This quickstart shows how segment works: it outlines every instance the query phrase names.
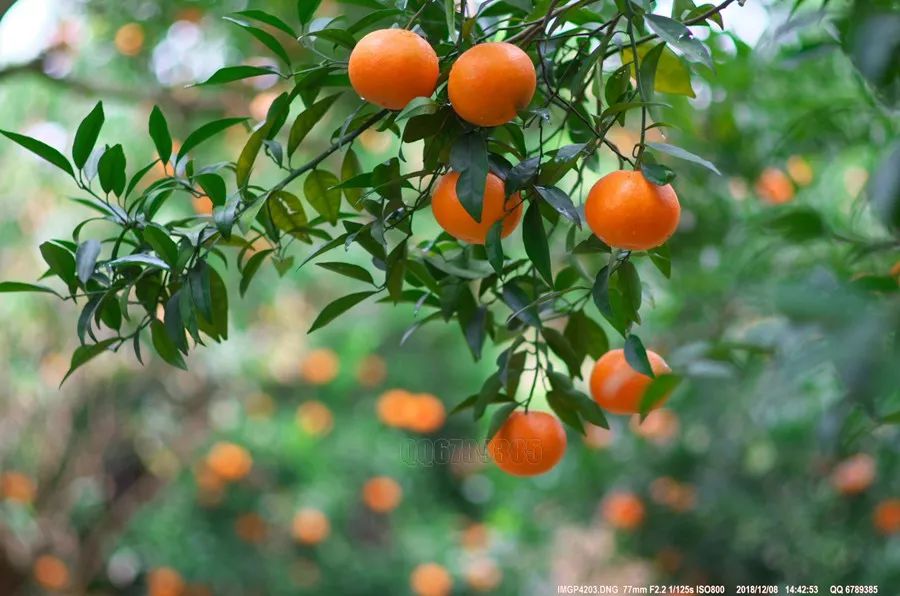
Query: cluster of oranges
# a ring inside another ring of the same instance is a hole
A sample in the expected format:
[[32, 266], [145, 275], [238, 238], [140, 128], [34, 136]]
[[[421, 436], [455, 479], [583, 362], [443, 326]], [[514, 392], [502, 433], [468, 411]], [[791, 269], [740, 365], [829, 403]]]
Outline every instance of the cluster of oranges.
[[434, 395], [427, 393], [412, 393], [403, 389], [391, 389], [383, 393], [379, 398], [376, 406], [379, 419], [388, 426], [425, 434], [433, 433], [442, 427], [446, 418], [446, 412], [442, 401]]
[[[450, 69], [447, 88], [451, 106], [459, 117], [475, 126], [494, 127], [508, 123], [529, 104], [536, 90], [536, 72], [530, 57], [517, 46], [502, 41], [477, 44], [461, 54]], [[585, 218], [592, 231], [609, 245], [628, 250], [647, 250], [661, 245], [674, 233], [680, 218], [680, 204], [671, 185], [658, 186], [647, 180], [640, 171], [616, 171], [599, 180], [589, 192], [585, 205]], [[432, 96], [440, 76], [439, 60], [433, 48], [423, 38], [408, 30], [386, 29], [372, 32], [361, 39], [352, 51], [349, 62], [349, 75], [352, 86], [361, 97], [374, 104], [392, 110], [402, 110], [414, 98]], [[501, 220], [501, 238], [510, 235], [521, 219], [522, 200], [518, 193], [506, 196], [503, 180], [491, 172], [487, 174], [480, 219], [476, 221], [460, 202], [456, 189], [460, 173], [451, 171], [440, 179], [432, 196], [432, 210], [437, 223], [451, 236], [471, 244], [484, 244], [492, 226]]]
[[[869, 489], [875, 481], [877, 472], [875, 459], [871, 455], [864, 453], [859, 453], [848, 457], [839, 462], [833, 469], [829, 478], [830, 483], [835, 490], [842, 495], [850, 497], [860, 495]], [[886, 535], [900, 533], [900, 498], [890, 498], [880, 501], [874, 511], [872, 522], [876, 529], [881, 533]]]
[[[566, 435], [561, 423], [555, 416], [541, 412], [517, 412], [510, 415], [488, 444], [488, 453], [501, 469], [515, 476], [531, 476], [541, 474], [551, 469], [561, 460], [566, 448]], [[634, 369], [627, 361], [622, 348], [606, 352], [595, 364], [589, 382], [594, 400], [604, 409], [611, 413], [633, 415], [639, 413], [642, 399], [652, 379]], [[648, 349], [647, 355], [655, 375], [667, 373], [671, 370], [662, 357]], [[665, 402], [667, 395], [653, 404], [652, 409], [658, 408]]]

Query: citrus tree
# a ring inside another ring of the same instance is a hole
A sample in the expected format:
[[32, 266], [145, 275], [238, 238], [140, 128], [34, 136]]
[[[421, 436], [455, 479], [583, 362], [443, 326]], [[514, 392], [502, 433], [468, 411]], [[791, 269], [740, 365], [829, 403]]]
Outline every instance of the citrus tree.
[[[708, 160], [666, 141], [665, 114], [672, 96], [695, 96], [692, 77], [729, 66], [713, 62], [711, 50], [689, 28], [721, 28], [730, 0], [714, 5], [678, 0], [662, 15], [651, 1], [509, 0], [457, 5], [451, 1], [348, 0], [344, 16], [314, 19], [319, 2], [300, 0], [295, 16], [248, 9], [225, 18], [272, 53], [272, 65], [242, 64], [221, 68], [199, 86], [220, 86], [255, 77], [278, 77], [284, 88], [259, 122], [235, 116], [206, 123], [175, 143], [164, 111], [157, 107], [149, 114], [147, 132], [157, 151], [130, 168], [125, 143], [99, 142], [105, 117], [101, 102], [79, 124], [69, 156], [37, 140], [6, 130], [2, 135], [39, 155], [71, 177], [81, 203], [95, 214], [76, 225], [70, 238], [47, 241], [40, 248], [56, 286], [5, 281], [1, 290], [47, 292], [82, 306], [69, 374], [101, 353], [127, 346], [142, 362], [148, 346], [172, 366], [185, 367], [185, 355], [196, 346], [227, 339], [230, 311], [226, 277], [237, 274], [242, 295], [264, 265], [285, 275], [310, 264], [361, 283], [360, 290], [326, 304], [309, 331], [323, 328], [364, 300], [414, 304], [416, 316], [404, 338], [433, 320], [456, 321], [475, 360], [489, 341], [502, 348], [494, 372], [457, 410], [471, 409], [478, 420], [492, 406], [491, 454], [507, 472], [528, 475], [544, 472], [558, 462], [566, 443], [560, 420], [583, 432], [584, 422], [606, 427], [604, 412], [645, 414], [662, 403], [681, 379], [634, 331], [643, 309], [641, 271], [653, 266], [666, 278], [672, 273], [667, 241], [680, 223], [676, 170], [697, 167], [719, 172]], [[354, 142], [371, 129], [394, 135], [401, 141], [397, 155], [366, 172]], [[248, 137], [240, 153], [228, 162], [204, 163], [203, 149], [231, 127], [244, 127]], [[305, 164], [294, 158], [313, 130], [331, 141]], [[639, 138], [630, 146], [615, 143], [608, 132], [627, 121], [639, 121]], [[592, 399], [573, 386], [586, 358], [599, 359], [590, 380]], [[540, 382], [556, 417], [527, 410]], [[185, 217], [179, 206], [191, 198], [209, 201], [208, 212]], [[537, 457], [523, 457], [520, 439], [539, 440], [544, 447]], [[603, 154], [615, 156], [619, 169], [596, 180]], [[329, 132], [316, 128], [331, 113], [340, 113], [339, 125]], [[623, 338], [624, 349], [610, 350], [609, 329]], [[535, 374], [529, 387], [518, 386], [525, 371]], [[148, 183], [150, 173], [161, 169], [164, 176]], [[606, 322], [585, 310], [592, 303]]]

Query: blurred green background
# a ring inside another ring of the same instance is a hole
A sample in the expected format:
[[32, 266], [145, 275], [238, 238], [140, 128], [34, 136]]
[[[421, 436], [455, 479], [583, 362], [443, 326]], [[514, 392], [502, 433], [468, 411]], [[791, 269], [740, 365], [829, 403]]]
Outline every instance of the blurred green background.
[[[311, 337], [305, 332], [321, 307], [354, 286], [311, 265], [283, 277], [264, 269], [243, 300], [233, 291], [232, 335], [227, 342], [194, 352], [184, 373], [155, 360], [142, 367], [127, 353], [103, 356], [58, 388], [74, 347], [77, 309], [49, 298], [6, 293], [0, 307], [0, 594], [61, 592], [104, 594], [555, 594], [559, 585], [725, 584], [730, 594], [735, 584], [878, 584], [883, 594], [900, 593], [900, 536], [880, 502], [900, 498], [900, 306], [896, 212], [898, 145], [896, 7], [876, 18], [870, 3], [795, 3], [750, 1], [725, 11], [725, 30], [696, 29], [712, 48], [718, 70], [694, 78], [695, 99], [673, 97], [664, 115], [678, 143], [716, 163], [723, 176], [680, 164], [676, 185], [685, 213], [672, 242], [672, 281], [639, 259], [647, 301], [641, 334], [688, 382], [642, 425], [621, 416], [583, 438], [569, 431], [569, 449], [561, 464], [545, 476], [524, 480], [503, 475], [479, 453], [485, 429], [466, 413], [448, 417], [416, 431], [396, 427], [396, 401], [378, 399], [391, 389], [436, 395], [448, 410], [479, 388], [497, 351], [474, 364], [455, 324], [432, 323], [400, 341], [415, 319], [412, 307], [367, 304]], [[145, 118], [155, 103], [165, 107], [173, 131], [188, 132], [213, 116], [249, 114], [259, 121], [280, 89], [261, 79], [210, 90], [186, 87], [227, 64], [271, 61], [220, 17], [249, 6], [241, 0], [214, 2], [122, 0], [0, 0], [0, 128], [24, 133], [66, 150], [77, 122], [102, 98], [107, 111], [106, 135], [143, 148], [129, 163], [150, 161]], [[10, 142], [0, 143], [0, 279], [34, 281], [41, 273], [39, 242], [64, 235], [85, 215], [62, 176]], [[365, 133], [356, 150], [369, 168], [395, 154], [399, 142], [387, 133]], [[206, 149], [211, 160], [234, 158], [247, 134], [237, 128]], [[323, 19], [366, 8], [325, 0], [316, 15]], [[629, 127], [613, 131], [616, 144], [633, 145], [637, 132]], [[294, 15], [295, 2], [265, 2], [270, 13]], [[313, 155], [330, 142], [313, 134], [301, 150]], [[425, 238], [437, 228], [422, 216], [415, 233]], [[615, 168], [614, 155], [607, 153], [596, 177]], [[873, 45], [888, 46], [887, 67], [880, 63]]]

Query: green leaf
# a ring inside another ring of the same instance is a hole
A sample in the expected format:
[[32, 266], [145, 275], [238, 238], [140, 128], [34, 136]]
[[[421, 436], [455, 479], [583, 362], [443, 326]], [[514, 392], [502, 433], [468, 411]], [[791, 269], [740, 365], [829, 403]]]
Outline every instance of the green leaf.
[[578, 413], [571, 402], [571, 399], [564, 393], [557, 391], [551, 391], [547, 396], [547, 403], [562, 422], [584, 435], [585, 431], [581, 420]]
[[641, 165], [641, 171], [646, 179], [659, 186], [664, 186], [671, 183], [675, 179], [676, 175], [670, 168], [660, 164], [649, 163], [645, 161]]
[[[655, 91], [662, 93], [687, 96], [692, 98], [696, 96], [692, 87], [690, 70], [683, 60], [665, 46], [657, 62], [653, 86]], [[631, 47], [626, 46], [622, 51], [622, 62], [626, 65], [633, 63]], [[643, 60], [644, 56], [651, 50], [650, 46], [645, 44], [638, 47], [639, 60]]]
[[537, 309], [530, 304], [533, 302], [519, 285], [512, 281], [505, 283], [502, 292], [502, 296], [503, 300], [510, 308], [518, 319], [531, 326], [539, 328], [541, 323]]
[[298, 115], [291, 128], [287, 148], [287, 152], [289, 156], [293, 154], [308, 134], [317, 123], [321, 121], [329, 109], [343, 93], [336, 93], [320, 100], [310, 106]]
[[456, 5], [454, 0], [444, 0], [444, 13], [448, 31], [452, 38], [455, 31], [455, 25]]
[[154, 319], [150, 324], [151, 334], [151, 340], [155, 350], [163, 360], [171, 365], [182, 369], [187, 370], [183, 357], [167, 332], [164, 324], [158, 320]]
[[477, 421], [483, 416], [487, 406], [495, 400], [503, 387], [498, 373], [493, 373], [483, 383], [476, 400], [473, 405], [473, 420]]
[[508, 197], [517, 191], [528, 186], [533, 180], [537, 174], [540, 163], [540, 157], [536, 156], [522, 161], [513, 167], [507, 176], [505, 183], [505, 190]]
[[54, 148], [36, 139], [0, 129], [0, 133], [16, 143], [64, 171], [74, 178], [74, 172], [70, 163], [64, 155]]
[[162, 112], [158, 106], [154, 106], [149, 118], [148, 128], [150, 137], [153, 141], [159, 157], [163, 164], [168, 163], [172, 153], [172, 141], [167, 122]]
[[283, 32], [293, 38], [297, 38], [297, 35], [293, 29], [286, 23], [278, 17], [269, 13], [259, 10], [245, 10], [234, 13], [234, 14], [259, 21], [269, 25]]
[[117, 338], [109, 338], [94, 344], [84, 345], [78, 347], [74, 352], [71, 360], [69, 369], [62, 380], [60, 386], [79, 368], [101, 354], [107, 351], [109, 347], [119, 340]]
[[310, 333], [325, 326], [335, 319], [367, 298], [377, 293], [377, 291], [365, 291], [348, 295], [338, 299], [327, 305], [321, 312], [307, 332]]
[[533, 202], [526, 211], [523, 220], [522, 237], [526, 253], [543, 279], [552, 287], [553, 283], [548, 241], [543, 224], [538, 202]]
[[499, 407], [494, 413], [491, 418], [486, 438], [485, 441], [490, 441], [497, 433], [509, 417], [516, 409], [519, 405], [514, 402]]
[[578, 354], [587, 355], [597, 359], [609, 350], [609, 342], [606, 334], [601, 326], [582, 311], [577, 311], [571, 314], [564, 330], [564, 335]]
[[440, 109], [441, 105], [434, 100], [428, 97], [416, 97], [411, 100], [400, 112], [393, 121], [396, 123], [415, 116], [428, 115], [434, 114]]
[[291, 60], [285, 49], [277, 39], [269, 33], [240, 20], [229, 17], [224, 17], [224, 19], [240, 27], [246, 31], [265, 46], [289, 68], [291, 67]]
[[44, 286], [27, 283], [7, 281], [5, 282], [0, 282], [0, 293], [15, 293], [24, 292], [47, 293], [53, 294], [61, 298], [63, 297], [57, 292], [51, 288]]
[[304, 183], [304, 193], [306, 198], [318, 213], [327, 221], [333, 225], [337, 223], [341, 200], [341, 189], [332, 188], [339, 184], [338, 178], [332, 173], [322, 170], [313, 170], [307, 177]]
[[827, 227], [821, 215], [815, 210], [811, 208], [797, 208], [785, 212], [773, 211], [773, 217], [768, 218], [766, 227], [783, 235], [795, 242], [801, 242], [823, 237], [827, 232]]
[[651, 260], [651, 261], [656, 267], [666, 278], [670, 278], [671, 274], [671, 259], [670, 250], [667, 244], [665, 244], [647, 251]]
[[227, 118], [208, 123], [202, 126], [190, 134], [185, 140], [178, 153], [177, 158], [179, 161], [193, 149], [205, 141], [218, 134], [230, 127], [247, 121], [247, 118]]
[[171, 267], [175, 266], [177, 262], [179, 252], [176, 244], [170, 237], [168, 231], [157, 224], [148, 224], [143, 231], [143, 235], [144, 239], [157, 255]]
[[620, 267], [618, 271], [618, 286], [627, 301], [636, 315], [638, 313], [642, 303], [642, 289], [639, 275], [635, 266], [631, 261], [625, 261]]
[[77, 169], [82, 169], [86, 163], [92, 152], [99, 136], [101, 129], [104, 123], [104, 115], [102, 102], [98, 102], [91, 112], [88, 114], [80, 124], [74, 138], [72, 153], [74, 163]]
[[662, 143], [647, 143], [647, 147], [668, 154], [674, 157], [700, 165], [716, 174], [721, 175], [721, 173], [714, 164], [684, 149], [673, 145]]
[[114, 192], [117, 196], [121, 196], [124, 192], [126, 184], [126, 159], [123, 148], [121, 144], [117, 144], [105, 150], [98, 163], [98, 174], [101, 186], [105, 193]]
[[476, 222], [481, 222], [484, 195], [488, 172], [488, 159], [487, 146], [484, 138], [477, 132], [473, 131], [460, 136], [451, 148], [450, 157], [450, 165], [453, 171], [460, 173], [456, 186], [456, 190], [460, 203]]
[[268, 255], [274, 252], [271, 248], [255, 252], [247, 261], [243, 268], [239, 289], [241, 297], [245, 294], [253, 278], [256, 274], [264, 261]]
[[535, 186], [535, 189], [540, 196], [558, 212], [564, 217], [575, 224], [580, 229], [581, 227], [581, 219], [576, 208], [568, 195], [563, 191], [556, 187], [549, 187]]
[[281, 73], [277, 70], [271, 67], [262, 67], [245, 65], [224, 67], [218, 70], [205, 81], [201, 82], [196, 86], [205, 86], [223, 84], [254, 77], [275, 75], [280, 77]]
[[639, 404], [640, 418], [642, 422], [651, 410], [659, 403], [670, 395], [683, 379], [679, 376], [670, 374], [663, 374], [653, 379], [645, 391]]
[[227, 187], [225, 181], [220, 175], [212, 173], [204, 173], [194, 177], [194, 181], [201, 187], [203, 191], [209, 198], [215, 207], [225, 205], [227, 198]]
[[228, 300], [227, 287], [218, 272], [214, 268], [206, 266], [205, 272], [208, 277], [209, 296], [212, 318], [208, 320], [202, 313], [198, 317], [197, 322], [199, 329], [216, 341], [221, 341], [228, 338]]
[[107, 265], [114, 267], [125, 265], [140, 264], [165, 270], [169, 270], [170, 268], [167, 263], [155, 256], [150, 254], [141, 253], [137, 253], [106, 262]]
[[291, 193], [284, 191], [276, 191], [269, 199], [267, 204], [269, 215], [274, 225], [284, 232], [305, 242], [310, 242], [310, 237], [308, 231], [308, 219], [300, 199]]
[[647, 14], [644, 19], [648, 26], [662, 39], [681, 52], [690, 60], [700, 62], [712, 69], [714, 67], [709, 50], [701, 41], [693, 37], [693, 33], [683, 24], [670, 18], [661, 15]]
[[305, 25], [310, 22], [316, 10], [321, 2], [321, 0], [297, 0], [297, 7], [299, 19], [302, 24]]
[[74, 291], [77, 286], [76, 264], [74, 255], [69, 251], [56, 243], [47, 241], [40, 245], [40, 251], [45, 261], [48, 265], [51, 271], [67, 285], [70, 291]]
[[485, 248], [489, 262], [498, 275], [502, 274], [504, 258], [501, 240], [503, 222], [501, 219], [491, 226], [486, 237]]
[[362, 172], [362, 167], [356, 153], [352, 149], [348, 149], [342, 162], [341, 171], [342, 188], [345, 197], [352, 207], [358, 210], [360, 209], [360, 200], [364, 192], [360, 189], [342, 185], [357, 176]]
[[83, 285], [92, 277], [98, 256], [101, 250], [101, 244], [98, 240], [90, 239], [79, 245], [75, 255], [76, 263], [76, 275]]
[[542, 334], [550, 349], [564, 362], [568, 369], [570, 376], [581, 378], [581, 364], [583, 361], [583, 356], [579, 357], [577, 353], [567, 338], [561, 333], [555, 329], [545, 326], [542, 330]]
[[644, 347], [640, 339], [637, 335], [631, 334], [626, 338], [624, 352], [627, 363], [636, 371], [649, 377], [654, 378], [655, 376]]
[[655, 78], [659, 61], [665, 46], [664, 42], [655, 46], [640, 59], [639, 70], [639, 77], [643, 99], [648, 102], [652, 100], [655, 86]]
[[374, 281], [370, 273], [362, 267], [351, 263], [335, 262], [324, 262], [315, 264], [318, 266], [345, 276], [354, 279], [374, 285]]

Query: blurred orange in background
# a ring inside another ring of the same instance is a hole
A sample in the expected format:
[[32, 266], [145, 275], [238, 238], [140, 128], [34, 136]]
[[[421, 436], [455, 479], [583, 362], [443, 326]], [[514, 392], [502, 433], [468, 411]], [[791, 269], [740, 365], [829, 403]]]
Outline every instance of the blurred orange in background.
[[69, 585], [70, 579], [70, 574], [67, 565], [60, 559], [51, 555], [41, 555], [35, 562], [33, 568], [33, 574], [36, 582], [45, 589], [52, 591], [59, 591], [64, 589]]
[[388, 513], [392, 511], [400, 504], [403, 495], [403, 491], [401, 487], [394, 479], [384, 476], [381, 476], [372, 478], [366, 482], [363, 488], [363, 501], [368, 508], [377, 513]]
[[837, 464], [831, 474], [830, 481], [833, 487], [840, 493], [844, 495], [855, 495], [863, 492], [871, 486], [876, 476], [876, 467], [874, 459], [869, 454], [861, 453], [847, 458]]
[[261, 516], [256, 513], [252, 512], [239, 516], [235, 522], [235, 531], [239, 538], [250, 544], [258, 545], [264, 541], [268, 533], [267, 525]]
[[183, 596], [185, 589], [185, 583], [180, 573], [169, 567], [161, 567], [151, 571], [148, 575], [147, 582], [147, 590], [148, 596]]
[[0, 475], [0, 498], [24, 504], [30, 504], [34, 500], [36, 493], [36, 487], [30, 478], [22, 473], [14, 471], [9, 471]]
[[311, 351], [302, 362], [300, 368], [301, 377], [308, 383], [315, 385], [324, 385], [333, 381], [337, 376], [339, 372], [339, 360], [337, 355], [333, 350], [326, 348], [322, 348]]
[[782, 204], [790, 202], [794, 197], [795, 193], [794, 186], [790, 179], [782, 170], [772, 167], [768, 167], [762, 172], [756, 182], [755, 187], [756, 192], [763, 201], [772, 204]]
[[424, 563], [417, 566], [413, 571], [410, 577], [410, 585], [413, 592], [419, 596], [445, 596], [452, 591], [453, 581], [448, 571], [442, 566], [436, 563]]
[[632, 492], [620, 491], [611, 494], [604, 499], [601, 508], [603, 518], [614, 528], [624, 530], [633, 530], [637, 528], [643, 523], [645, 516], [645, 508], [641, 499]]
[[298, 426], [307, 434], [318, 437], [326, 435], [333, 429], [333, 416], [331, 410], [320, 401], [310, 400], [300, 405], [297, 410], [296, 419]]
[[295, 514], [292, 522], [291, 531], [292, 536], [298, 542], [305, 545], [313, 545], [318, 544], [325, 540], [330, 533], [330, 524], [326, 515], [318, 509], [312, 508], [303, 508]]
[[383, 383], [387, 375], [387, 365], [384, 359], [380, 355], [372, 354], [362, 359], [357, 367], [356, 374], [357, 381], [364, 387], [371, 388], [376, 387]]
[[117, 49], [122, 55], [129, 56], [135, 56], [140, 53], [144, 45], [145, 37], [143, 27], [137, 23], [127, 23], [119, 28], [115, 34], [114, 43]]
[[873, 521], [876, 528], [883, 534], [892, 534], [900, 532], [900, 499], [895, 498], [882, 501], [877, 506], [874, 515]]
[[247, 450], [237, 444], [226, 442], [219, 442], [214, 445], [207, 456], [206, 463], [209, 469], [223, 480], [229, 482], [240, 480], [249, 474], [253, 464], [252, 458]]

